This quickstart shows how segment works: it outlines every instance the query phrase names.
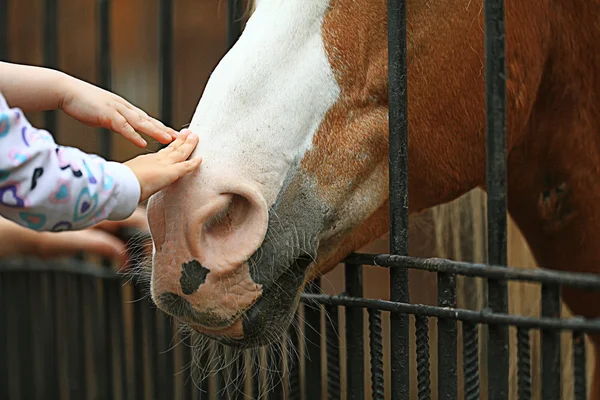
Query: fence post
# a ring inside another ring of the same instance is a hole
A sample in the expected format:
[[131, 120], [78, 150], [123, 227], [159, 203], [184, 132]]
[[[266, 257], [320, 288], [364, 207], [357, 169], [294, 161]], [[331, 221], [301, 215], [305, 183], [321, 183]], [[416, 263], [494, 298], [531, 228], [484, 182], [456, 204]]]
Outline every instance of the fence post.
[[[406, 0], [388, 0], [388, 53], [389, 105], [389, 171], [390, 235], [390, 254], [408, 256], [408, 139], [407, 94], [406, 37]], [[407, 314], [391, 313], [390, 317], [391, 331], [391, 386], [392, 400], [408, 399], [410, 391], [409, 354], [409, 318]], [[409, 303], [408, 272], [407, 268], [391, 268], [390, 273], [390, 301]]]
[[[504, 0], [484, 0], [484, 7], [486, 120], [487, 124], [486, 134], [487, 152], [486, 163], [488, 230], [488, 263], [503, 266], [507, 265], [507, 199], [506, 176], [506, 90]], [[509, 348], [508, 327], [503, 325], [490, 325], [488, 343], [488, 400], [504, 400], [508, 398]], [[488, 305], [495, 313], [508, 313], [507, 284], [505, 280], [490, 280], [488, 282]]]

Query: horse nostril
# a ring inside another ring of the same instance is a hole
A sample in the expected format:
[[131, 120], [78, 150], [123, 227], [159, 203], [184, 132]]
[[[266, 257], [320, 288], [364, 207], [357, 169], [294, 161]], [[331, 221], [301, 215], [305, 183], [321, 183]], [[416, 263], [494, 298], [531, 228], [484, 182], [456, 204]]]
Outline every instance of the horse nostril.
[[182, 274], [180, 279], [180, 283], [183, 294], [190, 295], [197, 291], [200, 287], [206, 280], [207, 275], [211, 271], [204, 267], [196, 260], [192, 260], [192, 261], [182, 264]]
[[[266, 205], [260, 195], [250, 191], [244, 195], [233, 193], [220, 194], [198, 199], [205, 204], [193, 214], [195, 215], [184, 223], [184, 236], [191, 254], [199, 262], [186, 267], [192, 270], [202, 270], [201, 266], [206, 266], [214, 275], [226, 275], [235, 271], [260, 247], [268, 226], [268, 213]], [[192, 282], [194, 287], [188, 290], [197, 290], [196, 283]]]

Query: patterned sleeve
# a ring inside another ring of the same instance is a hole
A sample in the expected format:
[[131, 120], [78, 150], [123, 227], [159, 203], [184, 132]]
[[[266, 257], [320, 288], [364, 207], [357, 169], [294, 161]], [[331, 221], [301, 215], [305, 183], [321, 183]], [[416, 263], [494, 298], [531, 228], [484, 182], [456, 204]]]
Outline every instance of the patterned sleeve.
[[82, 229], [105, 220], [121, 220], [130, 216], [138, 205], [140, 194], [140, 187], [137, 178], [127, 166], [114, 162], [109, 162], [97, 156], [87, 154], [75, 148], [58, 146], [47, 131], [33, 128], [19, 109], [9, 109], [4, 98], [0, 93], [0, 215], [21, 225], [40, 231], [58, 231]]

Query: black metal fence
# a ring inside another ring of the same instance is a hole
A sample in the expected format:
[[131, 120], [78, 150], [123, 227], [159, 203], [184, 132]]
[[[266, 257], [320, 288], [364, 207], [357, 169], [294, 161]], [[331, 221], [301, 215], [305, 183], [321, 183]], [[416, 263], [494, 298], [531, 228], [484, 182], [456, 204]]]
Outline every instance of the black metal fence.
[[[516, 327], [518, 366], [518, 399], [559, 399], [561, 395], [561, 331], [572, 331], [573, 356], [573, 400], [587, 399], [585, 334], [600, 331], [600, 322], [578, 318], [560, 319], [561, 287], [568, 286], [588, 290], [600, 290], [600, 277], [582, 274], [507, 268], [506, 165], [506, 113], [504, 0], [484, 0], [487, 134], [488, 265], [408, 257], [408, 195], [406, 29], [406, 6], [404, 0], [388, 0], [389, 44], [389, 78], [391, 254], [354, 254], [345, 261], [345, 292], [334, 297], [321, 294], [318, 281], [311, 283], [302, 298], [301, 316], [295, 322], [301, 329], [292, 329], [279, 359], [259, 359], [264, 371], [250, 374], [244, 389], [250, 398], [318, 399], [325, 391], [328, 399], [339, 399], [344, 391], [348, 399], [365, 399], [364, 342], [368, 340], [372, 399], [384, 399], [384, 357], [389, 357], [391, 368], [391, 399], [415, 398], [410, 392], [410, 375], [417, 373], [417, 399], [424, 400], [432, 398], [430, 379], [429, 318], [437, 319], [438, 349], [438, 399], [457, 399], [459, 375], [464, 380], [464, 399], [480, 399], [479, 368], [488, 368], [487, 399], [494, 400], [509, 399], [509, 326]], [[0, 266], [0, 399], [156, 399], [243, 398], [226, 390], [228, 377], [222, 373], [195, 384], [190, 380], [191, 340], [147, 300], [143, 285], [124, 281], [105, 261], [103, 268], [82, 260], [43, 262], [36, 260], [4, 260]], [[159, 0], [160, 41], [161, 119], [171, 125], [173, 61], [172, 54], [173, 0]], [[507, 281], [531, 282], [541, 286], [542, 316], [538, 318], [508, 314]], [[489, 308], [478, 311], [457, 309], [456, 278], [460, 275], [487, 279]], [[111, 88], [111, 69], [109, 33], [110, 0], [98, 0], [99, 85]], [[408, 269], [418, 269], [437, 273], [438, 307], [410, 303]], [[390, 301], [363, 298], [362, 265], [370, 265], [390, 269]], [[57, 0], [45, 0], [44, 27], [45, 38], [44, 65], [57, 67]], [[541, 330], [542, 393], [532, 393], [530, 336], [533, 330]], [[242, 5], [230, 0], [228, 44], [233, 45], [241, 30]], [[479, 333], [487, 326], [489, 365], [479, 365]], [[382, 316], [390, 314], [391, 354], [384, 354]], [[110, 135], [103, 135], [99, 153], [110, 159]], [[0, 59], [7, 60], [7, 33], [0, 31]], [[0, 2], [0, 30], [7, 25], [7, 0]], [[409, 314], [415, 317], [416, 344], [409, 343]], [[264, 365], [280, 366], [282, 379], [272, 379]], [[459, 329], [463, 338], [462, 375], [457, 360]], [[416, 348], [417, 371], [409, 370], [409, 353]], [[56, 123], [54, 112], [46, 115], [46, 127], [52, 131]], [[368, 338], [362, 337], [365, 322], [369, 330]], [[346, 348], [339, 345], [343, 333]], [[340, 323], [343, 314], [345, 322], [343, 329]], [[344, 375], [341, 362], [346, 359]], [[368, 322], [362, 310], [368, 310]]]

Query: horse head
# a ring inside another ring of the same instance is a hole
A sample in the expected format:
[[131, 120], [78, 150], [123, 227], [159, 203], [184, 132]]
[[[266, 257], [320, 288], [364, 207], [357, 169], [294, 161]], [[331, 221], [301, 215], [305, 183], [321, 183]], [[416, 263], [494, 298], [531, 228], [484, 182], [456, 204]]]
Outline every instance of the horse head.
[[[213, 72], [189, 127], [201, 136], [201, 143], [192, 156], [204, 158], [201, 168], [153, 197], [147, 208], [154, 246], [152, 280], [152, 296], [158, 306], [198, 331], [231, 345], [244, 347], [261, 345], [287, 328], [304, 285], [315, 274], [332, 267], [344, 256], [376, 234], [384, 234], [387, 211], [387, 49], [385, 20], [370, 28], [360, 22], [365, 34], [383, 39], [367, 43], [354, 42], [362, 32], [335, 28], [342, 24], [357, 24], [361, 17], [376, 18], [377, 8], [369, 13], [337, 15], [327, 0], [295, 1], [259, 0], [238, 42], [224, 57]], [[352, 234], [360, 224], [367, 229]], [[357, 19], [343, 21], [343, 16]]]

